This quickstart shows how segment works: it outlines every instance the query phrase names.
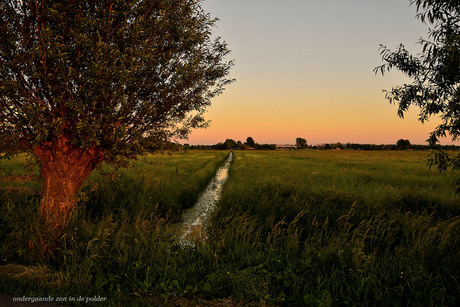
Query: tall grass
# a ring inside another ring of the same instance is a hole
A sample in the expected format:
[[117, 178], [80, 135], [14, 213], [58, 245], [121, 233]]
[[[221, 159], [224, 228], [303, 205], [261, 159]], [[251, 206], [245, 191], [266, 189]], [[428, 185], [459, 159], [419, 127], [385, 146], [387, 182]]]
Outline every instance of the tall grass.
[[[172, 154], [161, 154], [145, 156], [136, 161], [131, 168], [118, 170], [112, 177], [103, 176], [100, 172], [111, 172], [110, 166], [106, 165], [93, 173], [82, 189], [77, 207], [88, 219], [87, 224], [96, 223], [108, 216], [112, 216], [115, 221], [118, 215], [125, 214], [133, 216], [153, 213], [170, 221], [176, 221], [180, 216], [181, 211], [193, 204], [210, 179], [214, 176], [216, 170], [225, 159], [228, 153], [220, 151], [207, 151], [205, 152], [180, 152]], [[36, 255], [31, 255], [26, 251], [32, 232], [40, 225], [35, 225], [37, 209], [40, 199], [40, 180], [38, 176], [38, 168], [26, 169], [25, 156], [20, 155], [10, 160], [2, 160], [0, 166], [0, 218], [0, 238], [1, 248], [0, 255], [5, 262], [17, 261], [22, 262], [45, 261]], [[19, 185], [28, 190], [10, 189]], [[35, 189], [28, 189], [31, 184]]]
[[237, 152], [221, 202], [213, 221], [212, 242], [221, 248], [219, 254], [229, 254], [232, 272], [237, 276], [251, 271], [253, 278], [260, 277], [259, 286], [232, 288], [241, 290], [240, 295], [254, 297], [261, 292], [276, 302], [284, 301], [290, 304], [353, 304], [456, 305], [459, 299], [458, 284], [460, 273], [460, 220], [458, 216], [460, 209], [460, 197], [454, 193], [450, 184], [455, 174], [430, 172], [424, 162], [425, 152], [332, 152], [303, 151], [299, 152]]
[[[81, 197], [86, 208], [95, 216], [102, 214], [103, 210], [115, 211], [120, 209], [124, 209], [133, 214], [140, 211], [155, 212], [162, 215], [168, 214], [177, 218], [181, 211], [192, 206], [222, 163], [229, 153], [222, 151], [192, 151], [190, 152], [177, 152], [173, 154], [167, 153], [146, 156], [139, 158], [129, 169], [120, 169], [114, 178], [101, 175], [100, 172], [94, 172], [83, 189]], [[110, 173], [112, 170], [106, 165], [101, 171]]]
[[[19, 276], [17, 267], [0, 266], [0, 290], [23, 295], [32, 294], [87, 296], [95, 295], [108, 296], [110, 304], [133, 305], [183, 303], [196, 304], [231, 297], [230, 302], [260, 302], [290, 306], [295, 305], [459, 305], [460, 242], [459, 197], [452, 193], [450, 175], [428, 171], [423, 161], [426, 153], [412, 152], [249, 152], [235, 152], [235, 159], [219, 205], [210, 225], [207, 241], [197, 243], [196, 248], [182, 248], [177, 243], [178, 235], [175, 223], [181, 209], [187, 206], [185, 201], [175, 208], [182, 190], [196, 189], [210, 177], [227, 153], [196, 152], [150, 157], [119, 175], [122, 185], [95, 174], [92, 181], [98, 184], [97, 189], [85, 190], [86, 205], [78, 207], [54, 257], [43, 262], [49, 271], [43, 270], [43, 266], [33, 267], [40, 279]], [[4, 263], [37, 264], [40, 258], [27, 252], [27, 236], [22, 229], [29, 227], [33, 198], [18, 198], [19, 203], [0, 207], [3, 212], [3, 235], [2, 259], [9, 259]], [[187, 297], [187, 301], [170, 301]], [[106, 208], [98, 212], [96, 206]]]
[[[224, 195], [222, 211], [242, 209], [264, 219], [272, 214], [280, 219], [284, 217], [291, 219], [301, 210], [329, 216], [330, 214], [341, 215], [347, 212], [351, 203], [366, 204], [363, 209], [373, 211], [388, 210], [392, 209], [405, 211], [433, 213], [440, 217], [456, 215], [460, 212], [459, 202], [460, 198], [453, 191], [451, 183], [456, 174], [429, 171], [424, 161], [427, 152], [397, 152], [321, 151], [298, 151], [294, 152], [238, 152], [235, 156], [235, 160]], [[333, 211], [328, 209], [333, 205]]]

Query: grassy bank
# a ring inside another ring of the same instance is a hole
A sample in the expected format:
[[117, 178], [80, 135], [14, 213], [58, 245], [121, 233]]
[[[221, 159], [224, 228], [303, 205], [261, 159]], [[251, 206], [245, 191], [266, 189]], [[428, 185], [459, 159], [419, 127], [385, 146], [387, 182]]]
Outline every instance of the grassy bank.
[[[111, 301], [120, 301], [125, 296], [129, 296], [148, 288], [153, 281], [142, 280], [153, 276], [146, 266], [153, 262], [157, 270], [164, 270], [162, 259], [168, 264], [173, 258], [172, 241], [176, 234], [170, 227], [180, 218], [181, 211], [191, 206], [227, 156], [229, 152], [219, 151], [194, 152], [161, 153], [142, 157], [129, 168], [116, 171], [106, 165], [92, 174], [78, 197], [79, 201], [61, 245], [50, 257], [45, 258], [38, 252], [28, 250], [29, 239], [34, 236], [33, 230], [39, 226], [36, 215], [40, 194], [40, 180], [37, 167], [26, 168], [26, 155], [17, 156], [10, 160], [2, 160], [0, 166], [0, 254], [2, 261], [0, 272], [0, 291], [24, 295], [72, 295], [76, 296], [105, 295], [110, 297]], [[109, 172], [110, 176], [100, 175]], [[154, 279], [158, 277], [154, 271]]]
[[[228, 155], [225, 151], [194, 151], [190, 152], [160, 153], [159, 154], [142, 156], [129, 167], [117, 169], [109, 165], [102, 165], [91, 174], [82, 187], [81, 192], [77, 197], [78, 205], [95, 217], [100, 216], [105, 210], [112, 212], [122, 209], [132, 213], [143, 211], [158, 213], [162, 215], [168, 214], [177, 217], [180, 212], [192, 205]], [[0, 160], [0, 204], [20, 204], [26, 201], [38, 202], [41, 184], [39, 176], [39, 166], [25, 155], [20, 155], [8, 160]], [[31, 208], [35, 205], [27, 205]]]
[[[215, 173], [218, 168], [225, 160], [228, 155], [227, 151], [192, 151], [186, 152], [167, 153], [151, 155], [139, 158], [130, 168], [120, 170], [114, 178], [101, 175], [98, 171], [91, 175], [89, 182], [83, 189], [83, 196], [86, 210], [91, 212], [93, 216], [99, 216], [104, 209], [114, 213], [121, 209], [133, 214], [142, 211], [158, 213], [164, 217], [167, 213], [171, 217], [178, 218], [181, 211], [192, 206]], [[107, 166], [102, 169], [106, 172], [111, 172], [111, 168]]]
[[[137, 162], [133, 167], [120, 173], [118, 182], [94, 174], [82, 197], [81, 204], [63, 238], [60, 249], [49, 260], [27, 252], [27, 238], [36, 198], [19, 193], [2, 193], [2, 259], [6, 259], [0, 271], [0, 290], [21, 295], [106, 296], [110, 304], [134, 304], [184, 302], [213, 302], [226, 298], [226, 302], [261, 302], [284, 305], [457, 305], [459, 301], [460, 243], [459, 195], [453, 194], [451, 184], [454, 174], [429, 171], [424, 161], [428, 152], [391, 152], [307, 151], [273, 152], [237, 151], [220, 203], [209, 228], [209, 238], [195, 249], [178, 247], [175, 224], [179, 211], [192, 203], [228, 153], [204, 151], [154, 156]], [[14, 196], [16, 200], [3, 201]]]

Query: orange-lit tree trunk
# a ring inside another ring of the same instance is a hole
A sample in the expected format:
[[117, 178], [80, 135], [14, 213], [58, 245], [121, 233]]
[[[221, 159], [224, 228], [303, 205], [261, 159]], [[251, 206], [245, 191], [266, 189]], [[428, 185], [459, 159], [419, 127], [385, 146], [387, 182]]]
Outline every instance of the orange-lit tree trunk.
[[75, 205], [75, 198], [83, 182], [89, 175], [96, 165], [102, 161], [104, 157], [103, 152], [93, 149], [82, 149], [71, 145], [68, 137], [62, 135], [52, 142], [38, 145], [34, 148], [33, 153], [39, 158], [41, 166], [41, 174], [43, 178], [42, 195], [39, 209], [45, 229], [48, 234], [52, 236], [51, 240], [58, 240], [69, 220], [70, 215]]

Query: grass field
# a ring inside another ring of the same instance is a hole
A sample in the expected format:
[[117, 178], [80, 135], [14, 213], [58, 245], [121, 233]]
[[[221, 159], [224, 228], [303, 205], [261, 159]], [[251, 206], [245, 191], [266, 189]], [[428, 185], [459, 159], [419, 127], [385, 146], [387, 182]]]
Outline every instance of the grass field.
[[460, 269], [459, 227], [460, 198], [452, 192], [451, 183], [455, 175], [428, 170], [424, 161], [428, 152], [296, 151], [292, 152], [238, 152], [217, 213], [214, 217], [214, 239], [216, 245], [223, 244], [221, 253], [228, 253], [230, 270], [237, 276], [252, 273], [258, 287], [246, 286], [239, 288], [249, 297], [267, 296], [292, 303], [368, 304], [453, 305], [458, 299], [458, 281]]
[[237, 151], [218, 209], [213, 216], [207, 241], [199, 243], [196, 249], [178, 247], [176, 225], [181, 210], [191, 206], [228, 153], [216, 151], [193, 151], [145, 157], [136, 162], [130, 169], [118, 171], [116, 181], [95, 172], [81, 194], [79, 206], [57, 252], [50, 258], [45, 259], [26, 249], [38, 201], [37, 168], [30, 174], [22, 168], [24, 157], [0, 162], [0, 188], [1, 250], [0, 291], [21, 295], [88, 296], [100, 295], [109, 298], [109, 304], [184, 303], [249, 302], [258, 302], [285, 305], [459, 305], [460, 253], [460, 197], [454, 193], [451, 184], [457, 174], [429, 171], [425, 161], [428, 152], [300, 151]]

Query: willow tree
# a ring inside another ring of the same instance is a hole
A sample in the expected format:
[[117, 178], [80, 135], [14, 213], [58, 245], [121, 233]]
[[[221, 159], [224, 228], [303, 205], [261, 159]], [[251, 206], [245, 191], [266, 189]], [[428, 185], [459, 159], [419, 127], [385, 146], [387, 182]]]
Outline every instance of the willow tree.
[[[430, 135], [427, 141], [431, 144], [437, 143], [440, 137], [451, 136], [453, 141], [460, 139], [460, 6], [458, 0], [411, 0], [410, 3], [415, 5], [418, 11], [417, 18], [430, 26], [428, 39], [420, 39], [419, 43], [423, 46], [422, 52], [417, 55], [410, 54], [402, 43], [394, 52], [382, 45], [381, 53], [384, 64], [375, 68], [375, 72], [384, 73], [392, 69], [396, 69], [404, 73], [412, 80], [412, 84], [405, 84], [397, 86], [386, 92], [386, 97], [390, 102], [398, 105], [398, 113], [401, 118], [412, 104], [420, 108], [419, 120], [423, 122], [434, 116], [440, 116], [441, 122]], [[452, 155], [438, 151], [430, 161], [442, 171], [450, 166], [455, 169], [460, 169], [460, 154]], [[460, 178], [457, 183], [460, 192]]]
[[43, 181], [40, 211], [46, 225], [58, 231], [65, 227], [75, 202], [75, 196], [83, 182], [97, 165], [103, 161], [112, 162], [134, 157], [143, 151], [147, 140], [169, 140], [185, 137], [191, 129], [206, 125], [203, 114], [212, 97], [221, 93], [230, 81], [227, 77], [233, 62], [225, 59], [229, 51], [224, 41], [212, 38], [211, 31], [216, 21], [203, 11], [200, 0], [62, 0], [5, 0], [0, 3], [0, 134], [11, 150], [19, 148], [32, 153], [39, 159]]

